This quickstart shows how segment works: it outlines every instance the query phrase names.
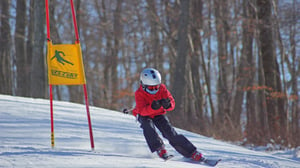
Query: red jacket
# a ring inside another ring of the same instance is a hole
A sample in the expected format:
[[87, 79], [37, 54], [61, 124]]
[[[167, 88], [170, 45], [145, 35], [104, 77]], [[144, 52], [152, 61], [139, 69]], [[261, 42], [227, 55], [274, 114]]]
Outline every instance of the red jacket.
[[[164, 84], [161, 84], [159, 90], [156, 94], [150, 94], [143, 90], [142, 86], [140, 85], [139, 89], [135, 92], [135, 96], [136, 106], [133, 110], [133, 115], [135, 116], [138, 114], [142, 116], [148, 116], [152, 118], [153, 118], [158, 115], [166, 114], [167, 111], [172, 111], [175, 107], [175, 102], [173, 97]], [[164, 98], [168, 98], [170, 99], [171, 107], [167, 109], [165, 109], [161, 106], [159, 109], [155, 110], [154, 111], [151, 107], [151, 105], [154, 100], [159, 100]]]

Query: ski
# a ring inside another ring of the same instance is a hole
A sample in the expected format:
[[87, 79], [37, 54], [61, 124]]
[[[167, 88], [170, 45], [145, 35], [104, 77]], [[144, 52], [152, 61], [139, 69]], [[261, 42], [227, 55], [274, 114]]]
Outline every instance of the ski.
[[167, 157], [163, 158], [161, 158], [165, 161], [167, 161], [174, 157], [174, 155], [168, 155]]
[[213, 167], [217, 165], [218, 163], [219, 161], [220, 163], [221, 159], [215, 159], [217, 160], [211, 159], [206, 159], [202, 162], [208, 165]]
[[206, 159], [205, 157], [205, 159], [201, 161], [197, 161], [193, 160], [190, 158], [184, 158], [184, 159], [183, 161], [192, 163], [196, 164], [200, 164], [212, 167], [214, 167], [222, 160], [220, 159]]

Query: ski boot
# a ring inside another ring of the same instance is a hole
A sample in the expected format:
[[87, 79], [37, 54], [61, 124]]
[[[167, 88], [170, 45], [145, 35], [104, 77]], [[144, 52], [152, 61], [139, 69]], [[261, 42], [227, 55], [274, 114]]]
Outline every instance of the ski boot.
[[218, 163], [219, 161], [220, 163], [221, 159], [208, 159], [204, 158], [202, 154], [200, 152], [196, 151], [192, 154], [191, 158], [192, 160], [197, 162], [205, 164], [213, 167], [217, 165]]
[[201, 162], [205, 161], [205, 159], [201, 153], [197, 151], [195, 151], [192, 155], [192, 157], [191, 155], [192, 160]]
[[172, 155], [168, 155], [166, 149], [164, 149], [163, 147], [157, 150], [157, 152], [158, 156], [166, 161], [167, 160], [168, 160], [174, 156]]

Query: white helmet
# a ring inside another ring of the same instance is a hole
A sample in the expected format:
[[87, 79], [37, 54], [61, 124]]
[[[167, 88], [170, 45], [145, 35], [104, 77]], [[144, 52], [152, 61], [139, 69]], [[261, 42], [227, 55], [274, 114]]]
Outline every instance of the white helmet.
[[144, 89], [144, 90], [151, 94], [155, 94], [158, 90], [152, 91], [148, 90], [147, 87], [148, 86], [153, 86], [160, 85], [161, 83], [161, 76], [158, 70], [157, 70], [153, 68], [147, 68], [143, 70], [140, 75], [140, 80], [142, 85]]

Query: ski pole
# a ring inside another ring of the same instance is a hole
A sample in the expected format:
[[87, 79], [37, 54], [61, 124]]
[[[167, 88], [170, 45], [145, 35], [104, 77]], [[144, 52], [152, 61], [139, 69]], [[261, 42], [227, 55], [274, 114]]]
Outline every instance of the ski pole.
[[125, 108], [123, 110], [124, 115], [125, 114], [127, 114], [131, 112], [131, 114], [134, 108], [129, 109]]

